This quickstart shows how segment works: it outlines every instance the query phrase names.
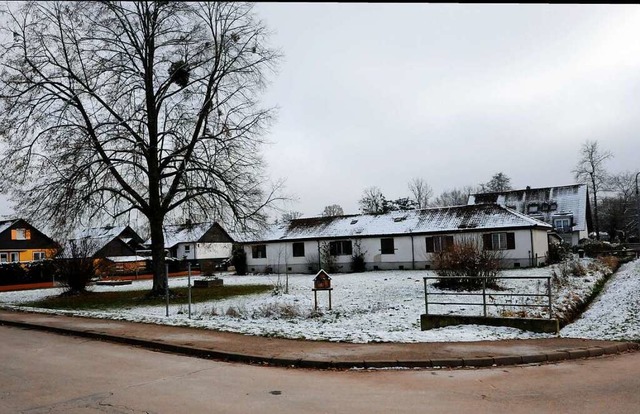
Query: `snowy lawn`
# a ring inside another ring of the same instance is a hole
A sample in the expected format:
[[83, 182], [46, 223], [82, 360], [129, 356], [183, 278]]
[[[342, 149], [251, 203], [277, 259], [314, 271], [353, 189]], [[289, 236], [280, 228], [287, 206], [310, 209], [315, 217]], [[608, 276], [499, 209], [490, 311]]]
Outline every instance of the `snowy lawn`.
[[[165, 317], [165, 306], [148, 306], [114, 310], [94, 311], [55, 311], [25, 307], [25, 303], [50, 295], [60, 294], [60, 289], [49, 289], [0, 293], [0, 304], [9, 307], [35, 311], [183, 326], [198, 327], [256, 335], [301, 339], [355, 342], [431, 342], [496, 340], [514, 338], [536, 338], [553, 336], [546, 334], [539, 334], [508, 328], [469, 325], [421, 331], [418, 317], [425, 312], [423, 276], [436, 276], [433, 271], [376, 271], [354, 274], [332, 274], [332, 310], [328, 310], [328, 292], [318, 292], [319, 311], [314, 311], [313, 292], [313, 275], [288, 275], [288, 293], [284, 293], [287, 276], [267, 275], [237, 276], [223, 273], [224, 284], [272, 284], [274, 292], [238, 297], [192, 305], [192, 319], [188, 318], [186, 304], [171, 304], [169, 317]], [[503, 276], [531, 277], [556, 275], [552, 288], [554, 310], [560, 315], [568, 311], [579, 301], [587, 297], [597, 282], [603, 278], [607, 270], [592, 259], [580, 259], [580, 263], [587, 271], [586, 275], [562, 277], [562, 269], [557, 265], [534, 269], [515, 269], [504, 271]], [[505, 280], [500, 283], [504, 289], [498, 293], [546, 293], [546, 282], [526, 280]], [[434, 305], [429, 307], [429, 313], [450, 313], [481, 314], [482, 307], [442, 306]], [[124, 286], [93, 286], [94, 291], [150, 289], [152, 281], [140, 281]], [[588, 327], [580, 331], [577, 323], [563, 329], [562, 336], [588, 336], [594, 334]], [[488, 310], [491, 315], [512, 315], [522, 308], [490, 305]], [[187, 286], [187, 278], [170, 279], [170, 287]], [[635, 305], [636, 337], [637, 333], [637, 301], [640, 294], [640, 284], [636, 284]], [[453, 296], [441, 301], [471, 301], [469, 296]], [[628, 272], [638, 274], [638, 261], [625, 266]], [[492, 299], [501, 302], [512, 300], [506, 296]], [[534, 309], [528, 314], [535, 315], [540, 311]], [[430, 285], [429, 292], [438, 290]], [[513, 297], [512, 301], [525, 299]], [[547, 298], [537, 298], [545, 303]], [[482, 301], [481, 296], [474, 301]]]

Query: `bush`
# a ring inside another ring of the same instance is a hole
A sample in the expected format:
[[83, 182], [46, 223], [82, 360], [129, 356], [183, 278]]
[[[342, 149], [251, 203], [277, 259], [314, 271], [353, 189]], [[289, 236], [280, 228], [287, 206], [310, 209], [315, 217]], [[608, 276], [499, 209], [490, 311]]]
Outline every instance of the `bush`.
[[234, 246], [232, 253], [232, 264], [235, 268], [237, 275], [247, 275], [247, 267], [246, 252], [242, 246]]
[[548, 260], [549, 264], [559, 263], [569, 258], [571, 254], [571, 246], [567, 243], [564, 242], [560, 243], [550, 243], [549, 246]]
[[56, 267], [54, 260], [42, 260], [44, 261], [39, 261], [28, 263], [26, 267], [26, 276], [29, 283], [36, 283], [52, 281], [55, 274]]
[[474, 239], [470, 239], [454, 244], [444, 251], [436, 254], [435, 259], [436, 273], [440, 276], [445, 276], [449, 278], [438, 279], [436, 286], [443, 289], [464, 290], [476, 290], [482, 288], [484, 283], [488, 287], [497, 288], [496, 278], [500, 272], [499, 268], [503, 257], [499, 251], [491, 250], [483, 250], [478, 242]]
[[54, 268], [55, 277], [65, 288], [63, 295], [73, 295], [83, 293], [87, 290], [86, 288], [93, 279], [97, 278], [100, 273], [107, 270], [105, 261], [98, 259], [92, 257], [97, 248], [95, 240], [85, 239], [71, 240], [63, 244], [58, 256], [54, 261], [55, 270]]
[[0, 280], [2, 285], [7, 285], [22, 284], [27, 283], [27, 277], [25, 269], [18, 263], [3, 263], [0, 267]]
[[620, 260], [616, 257], [612, 256], [599, 256], [597, 259], [600, 263], [608, 268], [611, 272], [615, 272], [618, 268], [620, 264]]
[[562, 279], [567, 280], [569, 276], [584, 276], [587, 274], [587, 270], [579, 261], [573, 260], [562, 261], [558, 267], [561, 273]]
[[580, 249], [584, 250], [586, 256], [594, 258], [603, 255], [609, 255], [614, 253], [612, 252], [623, 251], [625, 248], [621, 245], [613, 244], [606, 241], [602, 241], [587, 239], [581, 239], [579, 245], [573, 247], [575, 253]]

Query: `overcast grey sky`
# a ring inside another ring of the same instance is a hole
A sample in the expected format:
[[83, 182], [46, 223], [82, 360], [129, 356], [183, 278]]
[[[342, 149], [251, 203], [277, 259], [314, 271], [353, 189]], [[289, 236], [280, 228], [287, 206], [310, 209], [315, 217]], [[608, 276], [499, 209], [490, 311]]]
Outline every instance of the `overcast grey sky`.
[[[389, 199], [408, 195], [407, 182], [413, 177], [423, 178], [433, 187], [435, 195], [447, 189], [486, 182], [499, 170], [509, 175], [515, 188], [571, 184], [580, 146], [586, 140], [599, 140], [602, 147], [615, 155], [607, 166], [611, 172], [640, 170], [640, 5], [546, 5], [259, 3], [254, 10], [274, 33], [270, 43], [283, 51], [284, 59], [265, 96], [265, 104], [279, 106], [279, 114], [267, 137], [271, 144], [264, 150], [272, 179], [286, 179], [286, 192], [299, 200], [286, 206], [310, 216], [320, 214], [326, 204], [340, 204], [347, 213], [356, 213], [363, 188], [377, 185]], [[11, 212], [2, 198], [0, 215]]]
[[586, 140], [597, 140], [615, 155], [608, 165], [610, 171], [640, 170], [640, 5], [339, 4], [261, 3], [255, 10], [275, 33], [271, 41], [283, 50], [285, 59], [267, 94], [267, 102], [280, 106], [279, 117], [269, 134], [272, 144], [265, 153], [273, 176], [287, 178], [287, 190], [300, 200], [288, 206], [307, 215], [318, 215], [326, 204], [339, 203], [347, 213], [356, 213], [363, 188], [377, 185], [389, 199], [408, 195], [407, 183], [411, 177], [425, 178], [437, 194], [444, 190], [488, 181], [495, 172], [502, 171], [511, 177], [514, 188], [573, 184], [573, 172], [581, 144]]

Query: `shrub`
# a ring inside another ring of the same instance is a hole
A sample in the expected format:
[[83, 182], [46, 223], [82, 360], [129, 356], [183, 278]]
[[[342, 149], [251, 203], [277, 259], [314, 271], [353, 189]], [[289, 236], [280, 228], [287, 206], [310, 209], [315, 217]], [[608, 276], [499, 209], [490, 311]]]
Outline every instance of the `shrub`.
[[611, 256], [599, 256], [597, 259], [600, 263], [608, 268], [611, 272], [615, 272], [618, 268], [620, 263], [620, 261], [617, 257]]
[[232, 262], [231, 262], [235, 269], [237, 275], [247, 275], [247, 267], [246, 252], [242, 246], [234, 246], [232, 253]]
[[549, 249], [548, 258], [549, 264], [559, 263], [569, 258], [571, 254], [571, 246], [567, 243], [564, 242], [560, 243], [549, 243]]
[[482, 287], [484, 283], [488, 287], [497, 288], [496, 278], [500, 272], [499, 268], [503, 257], [499, 251], [491, 250], [483, 250], [479, 243], [474, 239], [468, 239], [461, 242], [454, 244], [444, 251], [437, 253], [435, 259], [436, 273], [440, 276], [444, 276], [448, 277], [447, 279], [441, 278], [436, 282], [437, 287], [446, 289], [461, 290], [476, 290]]
[[106, 270], [106, 262], [92, 257], [96, 249], [96, 242], [87, 238], [85, 239], [71, 240], [63, 244], [58, 256], [54, 261], [55, 271], [55, 277], [65, 288], [63, 295], [70, 295], [79, 294], [85, 292], [89, 283], [98, 276], [101, 272]]
[[2, 285], [22, 284], [27, 282], [27, 277], [25, 269], [18, 263], [3, 263], [0, 267], [0, 280]]
[[26, 267], [26, 272], [27, 280], [31, 283], [36, 283], [50, 281], [54, 278], [56, 268], [54, 260], [42, 260], [44, 261], [39, 261], [28, 263]]
[[580, 249], [584, 250], [586, 256], [594, 258], [603, 255], [610, 255], [614, 252], [625, 250], [622, 245], [612, 244], [606, 241], [602, 241], [587, 239], [581, 239], [579, 245], [573, 247], [574, 251], [576, 252]]
[[587, 273], [587, 269], [579, 262], [575, 260], [569, 260], [561, 262], [558, 267], [561, 273], [562, 279], [566, 281], [570, 275], [577, 276], [585, 276]]

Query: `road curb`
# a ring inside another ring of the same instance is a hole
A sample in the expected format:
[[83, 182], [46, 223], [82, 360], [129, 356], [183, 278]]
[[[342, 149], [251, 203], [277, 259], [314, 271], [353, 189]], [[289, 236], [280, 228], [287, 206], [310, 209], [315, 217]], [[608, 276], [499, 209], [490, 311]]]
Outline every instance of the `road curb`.
[[229, 352], [183, 345], [119, 335], [115, 335], [97, 331], [58, 327], [19, 321], [0, 319], [0, 325], [45, 331], [55, 333], [130, 345], [147, 349], [208, 359], [242, 363], [274, 366], [319, 369], [342, 369], [427, 368], [484, 368], [494, 366], [513, 366], [525, 364], [536, 364], [590, 358], [639, 350], [639, 343], [625, 342], [612, 345], [569, 349], [561, 349], [548, 352], [525, 355], [492, 356], [470, 357], [405, 360], [377, 360], [373, 361], [361, 360], [323, 360], [277, 357], [271, 357]]

